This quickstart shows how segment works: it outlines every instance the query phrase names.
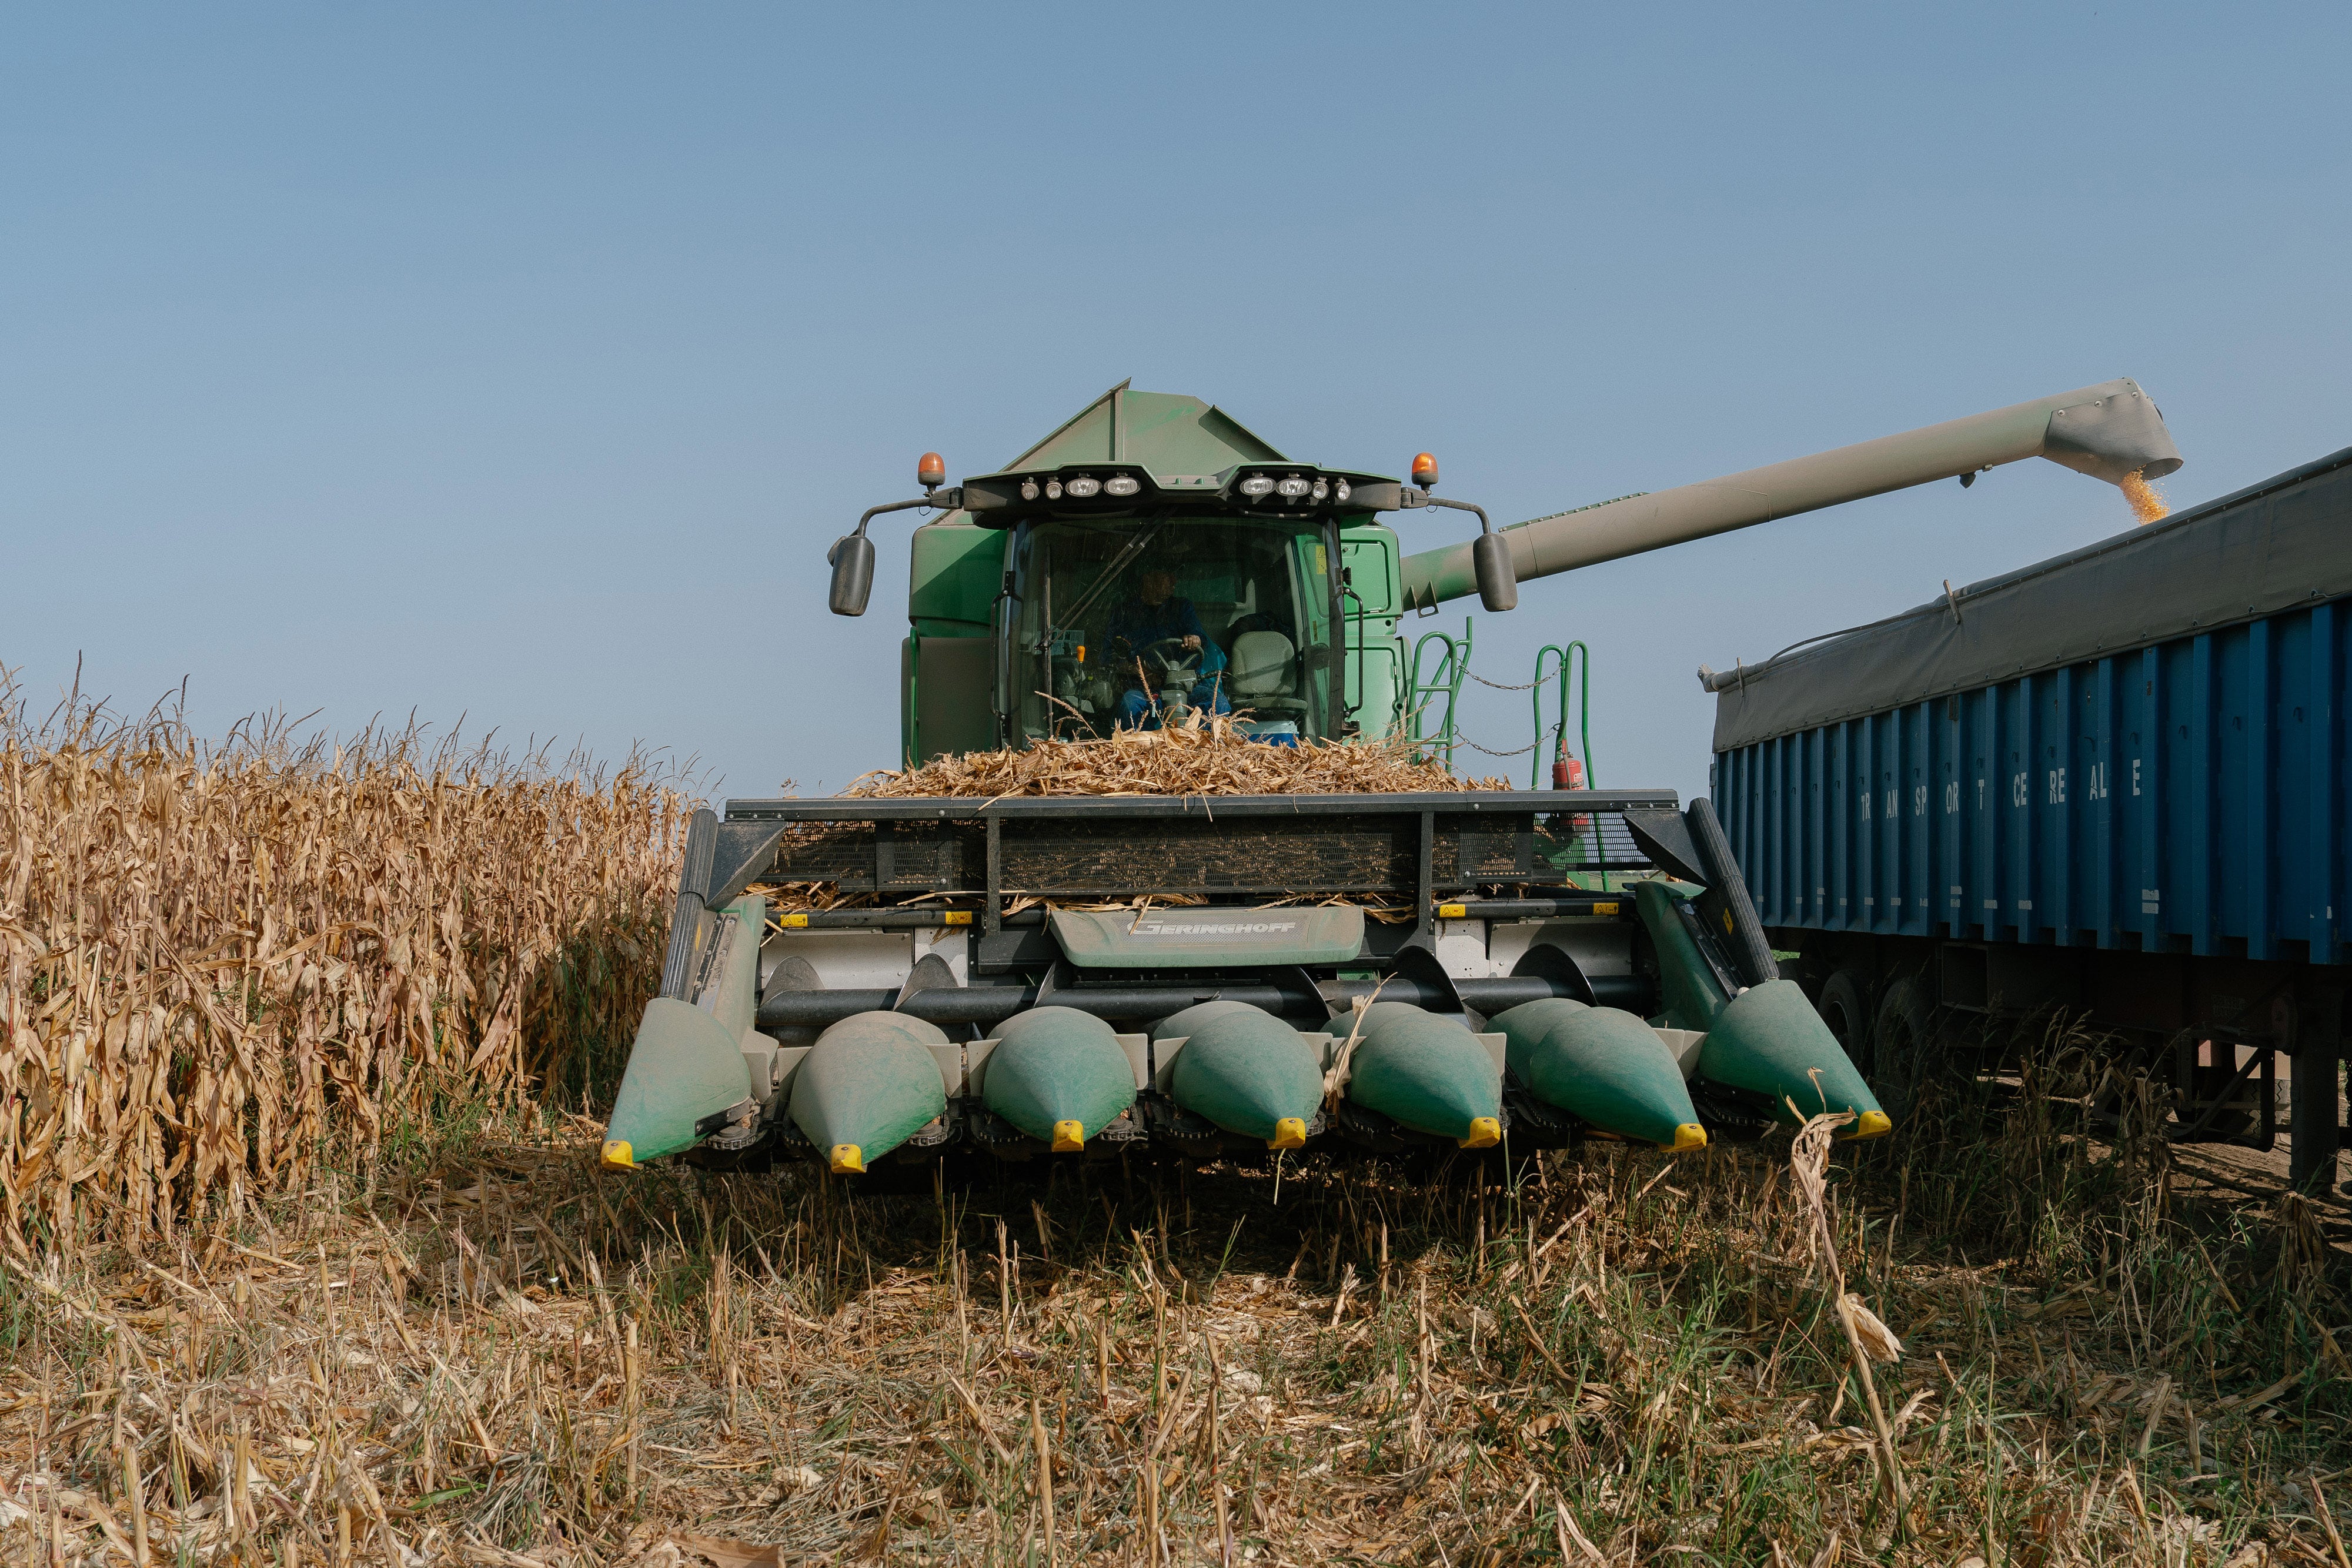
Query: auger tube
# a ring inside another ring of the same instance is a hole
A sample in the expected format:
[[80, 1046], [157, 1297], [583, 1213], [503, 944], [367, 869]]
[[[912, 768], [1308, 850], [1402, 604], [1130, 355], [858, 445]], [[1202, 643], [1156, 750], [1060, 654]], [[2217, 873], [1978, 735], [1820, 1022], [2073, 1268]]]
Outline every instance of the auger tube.
[[[760, 1028], [823, 1027], [864, 1011], [894, 1010], [940, 1024], [974, 1023], [992, 1028], [1038, 1004], [1039, 989], [1033, 984], [926, 989], [901, 999], [888, 988], [769, 991], [757, 1016]], [[1220, 982], [1198, 987], [1177, 985], [1076, 988], [1051, 992], [1054, 1003], [1107, 1019], [1131, 1019], [1160, 1017], [1213, 998], [1235, 1000], [1279, 1016], [1312, 1006], [1319, 1015], [1325, 1003], [1270, 984]], [[1562, 980], [1532, 976], [1454, 981], [1455, 996], [1449, 998], [1439, 987], [1402, 976], [1384, 979], [1325, 982], [1322, 998], [1343, 1006], [1358, 996], [1444, 1009], [1459, 1001], [1489, 1015], [1544, 997], [1577, 995], [1576, 988]], [[1635, 1006], [1643, 993], [1641, 981], [1632, 976], [1601, 975], [1589, 979], [1601, 1002]]]
[[[2155, 404], [2132, 379], [2122, 379], [1718, 478], [1521, 522], [1500, 530], [1520, 582], [1859, 499], [2038, 456], [2116, 485], [2135, 474], [2151, 480], [2177, 471], [2183, 463]], [[1406, 601], [1419, 608], [1478, 592], [1470, 540], [1407, 557], [1402, 564]]]

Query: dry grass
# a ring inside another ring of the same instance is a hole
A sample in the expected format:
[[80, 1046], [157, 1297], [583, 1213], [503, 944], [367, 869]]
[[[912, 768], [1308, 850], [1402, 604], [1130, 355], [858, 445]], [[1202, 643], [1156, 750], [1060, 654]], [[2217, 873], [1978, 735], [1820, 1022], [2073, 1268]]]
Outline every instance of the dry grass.
[[1118, 730], [1106, 739], [1039, 741], [1027, 749], [945, 756], [908, 770], [870, 772], [842, 792], [846, 796], [938, 796], [1001, 798], [1023, 796], [1310, 794], [1511, 789], [1503, 778], [1460, 779], [1403, 739], [1341, 745], [1307, 742], [1290, 747], [1246, 740], [1234, 732], [1231, 718], [1193, 714], [1185, 723], [1160, 731]]
[[227, 746], [205, 747], [168, 718], [123, 725], [74, 703], [34, 727], [0, 685], [0, 1234], [17, 1253], [88, 1239], [168, 1247], [194, 1215], [306, 1186], [321, 1150], [376, 1151], [425, 1122], [480, 1106], [535, 1078], [589, 1092], [599, 1051], [627, 1040], [657, 973], [687, 801], [638, 764], [607, 778], [582, 766], [425, 744], [415, 731], [299, 746], [267, 726], [244, 726]]
[[[1895, 1137], [1832, 1156], [1815, 1200], [1786, 1136], [1677, 1159], [1612, 1145], [1548, 1156], [1505, 1186], [1496, 1169], [1066, 1167], [930, 1197], [852, 1199], [816, 1174], [595, 1173], [591, 1124], [478, 1125], [364, 1175], [316, 1166], [310, 1188], [252, 1205], [157, 1266], [88, 1258], [5, 1278], [0, 1327], [16, 1388], [0, 1416], [0, 1552], [33, 1563], [53, 1531], [70, 1559], [123, 1561], [142, 1521], [153, 1562], [362, 1561], [589, 1563], [2197, 1563], [2335, 1561], [2322, 1500], [2347, 1455], [2344, 1367], [2320, 1332], [2343, 1318], [2331, 1257], [2302, 1233], [2308, 1216], [2205, 1206], [2178, 1191], [2159, 1145], [2135, 1133], [2095, 1145], [2070, 1130], [2080, 1099], [1958, 1089]], [[1906, 1342], [1900, 1362], [1872, 1368], [1888, 1437], [1881, 1440], [1837, 1311], [1842, 1283]]]

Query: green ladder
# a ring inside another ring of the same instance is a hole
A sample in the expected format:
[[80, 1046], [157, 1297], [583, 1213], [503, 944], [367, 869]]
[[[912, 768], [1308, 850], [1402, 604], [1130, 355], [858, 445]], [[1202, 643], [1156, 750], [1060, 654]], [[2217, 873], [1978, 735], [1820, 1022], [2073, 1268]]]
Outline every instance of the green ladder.
[[[1402, 728], [1413, 742], [1416, 760], [1441, 755], [1447, 771], [1454, 771], [1455, 748], [1459, 742], [1455, 717], [1462, 684], [1467, 674], [1473, 639], [1471, 617], [1465, 616], [1464, 630], [1458, 640], [1448, 632], [1434, 631], [1423, 634], [1414, 643], [1403, 697]], [[1426, 680], [1423, 674], [1425, 656], [1434, 644], [1438, 657]]]
[[[1573, 640], [1564, 647], [1547, 644], [1537, 653], [1531, 698], [1536, 739], [1529, 789], [1544, 788], [1542, 779], [1544, 725], [1540, 701], [1547, 679], [1558, 680], [1555, 724], [1550, 727], [1554, 739], [1552, 757], [1555, 772], [1554, 788], [1567, 788], [1559, 777], [1567, 771], [1570, 758], [1565, 744], [1568, 724], [1570, 672], [1572, 666], [1579, 674], [1578, 707], [1580, 765], [1584, 775], [1580, 788], [1596, 788], [1590, 735], [1591, 653], [1588, 645]], [[1547, 656], [1552, 661], [1551, 674], [1546, 675]]]

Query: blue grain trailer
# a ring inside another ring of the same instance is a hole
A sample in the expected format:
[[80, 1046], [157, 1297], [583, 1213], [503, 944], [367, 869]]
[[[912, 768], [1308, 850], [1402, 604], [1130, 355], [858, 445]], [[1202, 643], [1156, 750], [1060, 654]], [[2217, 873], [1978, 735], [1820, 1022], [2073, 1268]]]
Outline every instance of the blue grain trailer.
[[2269, 1145], [2274, 1055], [2292, 1059], [2292, 1176], [2306, 1187], [2332, 1184], [2342, 1130], [2339, 1070], [2345, 995], [2352, 987], [2352, 772], [2346, 698], [2352, 683], [2352, 447], [2235, 494], [1772, 658], [1700, 677], [1717, 696], [1713, 798], [1765, 925], [1852, 1053], [1897, 1097], [1929, 1042], [1965, 1037], [1968, 1018], [2064, 1009], [2154, 1049], [2183, 1092], [2176, 1136]]

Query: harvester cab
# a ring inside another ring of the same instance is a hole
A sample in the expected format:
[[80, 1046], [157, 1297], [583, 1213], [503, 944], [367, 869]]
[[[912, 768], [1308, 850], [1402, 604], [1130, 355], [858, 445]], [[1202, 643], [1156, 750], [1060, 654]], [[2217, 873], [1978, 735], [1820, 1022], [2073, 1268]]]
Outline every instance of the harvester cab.
[[[1454, 506], [1486, 520], [1479, 507], [1434, 496], [1435, 461], [1423, 454], [1410, 485], [1384, 476], [1290, 460], [1221, 411], [1192, 398], [1130, 391], [1122, 384], [1003, 469], [948, 487], [936, 453], [918, 465], [923, 496], [871, 508], [832, 550], [834, 612], [860, 615], [871, 592], [873, 519], [888, 512], [930, 507], [940, 515], [916, 530], [904, 690], [905, 748], [909, 762], [949, 752], [1158, 727], [1197, 711], [1233, 716], [1242, 734], [1278, 743], [1358, 736], [1369, 695], [1385, 730], [1399, 685], [1385, 648], [1374, 673], [1360, 652], [1376, 623], [1392, 631], [1395, 537], [1376, 525], [1380, 512]], [[1507, 553], [1496, 539], [1486, 546], [1486, 603], [1499, 611], [1515, 600]]]
[[[1141, 1148], [1201, 1158], [1328, 1145], [1392, 1154], [1546, 1146], [1599, 1134], [1691, 1150], [1718, 1133], [1828, 1111], [1864, 1138], [1891, 1126], [1867, 1082], [1774, 955], [1712, 803], [1662, 790], [1589, 788], [1561, 750], [1553, 789], [1375, 794], [752, 800], [693, 817], [661, 986], [632, 1046], [604, 1146], [608, 1166], [677, 1153], [709, 1162], [802, 1155], [857, 1180], [961, 1154], [1006, 1161], [1109, 1158]], [[862, 614], [871, 592], [876, 517], [926, 507], [940, 515], [915, 529], [901, 685], [904, 762], [1228, 715], [1256, 739], [1338, 741], [1409, 732], [1423, 682], [1399, 631], [1402, 617], [1475, 593], [1490, 610], [1510, 609], [1522, 583], [1577, 567], [2038, 455], [2113, 484], [2162, 476], [2180, 463], [2152, 402], [2122, 380], [1791, 462], [1494, 529], [1476, 506], [1437, 497], [1434, 458], [1415, 458], [1410, 482], [1293, 460], [1199, 399], [1116, 388], [1001, 470], [950, 486], [937, 454], [918, 465], [922, 497], [872, 508], [832, 549], [834, 612]], [[1476, 516], [1475, 536], [1406, 556], [1381, 515], [1438, 507]]]

